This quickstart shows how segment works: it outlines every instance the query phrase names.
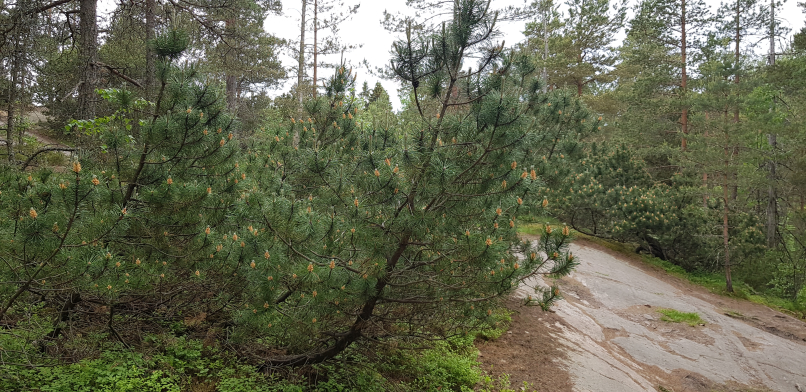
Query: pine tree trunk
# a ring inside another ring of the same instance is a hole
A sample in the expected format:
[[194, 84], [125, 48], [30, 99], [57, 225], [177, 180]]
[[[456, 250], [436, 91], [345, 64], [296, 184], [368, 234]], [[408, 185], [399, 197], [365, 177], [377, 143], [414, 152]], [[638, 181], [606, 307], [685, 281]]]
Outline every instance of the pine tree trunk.
[[[704, 192], [703, 195], [703, 208], [708, 208], [708, 200], [709, 196], [708, 189], [708, 174], [705, 170], [702, 175]], [[709, 123], [710, 117], [710, 113], [706, 111], [705, 114], [706, 127], [703, 135], [705, 139], [707, 145], [708, 132], [707, 127], [711, 125]]]
[[13, 64], [11, 74], [11, 79], [9, 84], [7, 108], [7, 123], [6, 142], [8, 158], [8, 162], [13, 162], [15, 157], [14, 146], [14, 130], [16, 126], [15, 121], [15, 103], [17, 99], [18, 69], [18, 63], [19, 63], [17, 50], [14, 44]]
[[[737, 88], [736, 91], [737, 96], [739, 95], [739, 91], [738, 87], [739, 83], [739, 73], [740, 51], [740, 41], [741, 37], [740, 32], [740, 4], [738, 0], [736, 0], [736, 16], [735, 21], [736, 25], [735, 36], [735, 48], [734, 52], [735, 60], [736, 73], [734, 77], [734, 82]], [[739, 122], [739, 109], [738, 104], [734, 109], [734, 122], [737, 123]]]
[[[766, 215], [766, 238], [768, 247], [773, 248], [777, 246], [777, 232], [778, 222], [777, 197], [775, 185], [776, 169], [776, 163], [774, 158], [770, 158], [769, 164], [768, 181], [769, 181], [768, 188]], [[775, 65], [775, 1], [771, 0], [770, 5], [771, 15], [771, 19], [769, 43], [769, 57], [768, 61], [770, 66]], [[768, 143], [771, 148], [771, 152], [774, 156], [777, 145], [777, 134], [768, 134]], [[773, 97], [773, 106], [770, 110], [774, 110], [775, 100]]]
[[[774, 158], [769, 160], [768, 185], [768, 193], [767, 197], [768, 201], [766, 209], [766, 234], [767, 246], [774, 249], [777, 245], [778, 210], [777, 201], [777, 194], [775, 184], [777, 170]], [[773, 155], [777, 145], [777, 134], [768, 134], [768, 144], [772, 149]]]
[[77, 119], [91, 119], [95, 117], [95, 90], [97, 83], [97, 66], [96, 68], [98, 44], [97, 39], [98, 35], [97, 28], [97, 0], [80, 0], [79, 15], [80, 13], [80, 59], [81, 73], [80, 84], [78, 90], [78, 104]]
[[548, 89], [548, 78], [546, 64], [545, 62], [547, 61], [549, 53], [547, 24], [548, 20], [549, 11], [545, 9], [543, 17], [543, 45], [544, 43], [543, 64], [542, 77], [544, 82], [543, 91], [545, 94]]
[[[736, 25], [735, 36], [735, 48], [734, 52], [735, 60], [736, 73], [734, 76], [734, 83], [736, 86], [736, 95], [739, 96], [739, 91], [738, 87], [739, 83], [740, 42], [741, 37], [740, 32], [740, 6], [738, 0], [736, 2], [736, 16], [735, 21]], [[738, 171], [737, 173], [733, 173], [734, 181], [731, 192], [731, 200], [736, 201], [738, 197]], [[734, 109], [733, 123], [738, 124], [739, 122], [739, 107], [738, 104]], [[739, 150], [738, 146], [734, 146], [733, 151], [734, 159], [738, 158]], [[737, 126], [735, 131], [739, 131]]]
[[681, 124], [683, 137], [681, 143], [681, 150], [686, 152], [687, 146], [688, 124], [688, 110], [686, 101], [687, 97], [687, 70], [686, 47], [686, 0], [681, 0], [681, 58], [682, 66], [681, 70], [682, 72], [681, 85], [683, 104], [681, 116]]
[[150, 98], [155, 86], [155, 79], [156, 71], [155, 67], [154, 54], [151, 48], [150, 43], [155, 37], [156, 22], [155, 19], [155, 0], [146, 0], [146, 7], [145, 11], [146, 21], [146, 65], [145, 86], [146, 97]]
[[313, 54], [313, 72], [312, 95], [315, 99], [317, 94], [318, 77], [317, 73], [318, 67], [318, 40], [318, 0], [314, 0], [314, 16], [313, 31], [314, 35], [313, 46], [314, 53]]
[[302, 0], [301, 9], [300, 32], [300, 42], [298, 64], [298, 81], [297, 85], [298, 113], [302, 117], [303, 105], [303, 87], [305, 63], [304, 50], [305, 52], [305, 34], [306, 30], [305, 21], [307, 0]]
[[725, 159], [725, 167], [723, 191], [724, 212], [723, 213], [723, 241], [725, 257], [724, 258], [724, 264], [726, 283], [726, 292], [733, 292], [731, 273], [730, 255], [729, 246], [729, 223], [728, 219], [729, 213], [728, 200], [728, 184], [729, 150], [726, 139], [726, 144], [724, 149]]
[[25, 28], [24, 21], [20, 21], [19, 25], [14, 27], [11, 46], [12, 50], [11, 59], [12, 64], [9, 84], [7, 108], [7, 124], [6, 141], [8, 158], [9, 162], [15, 161], [14, 142], [14, 132], [17, 126], [16, 121], [17, 102], [19, 98], [19, 81], [21, 74], [23, 61], [22, 56], [23, 34], [22, 29]]
[[226, 93], [227, 107], [230, 112], [234, 114], [237, 113], [238, 103], [238, 89], [237, 76], [233, 75], [226, 75]]
[[[228, 72], [229, 68], [233, 64], [229, 64], [229, 61], [225, 60], [225, 64], [229, 65], [229, 66], [225, 68], [225, 88], [227, 108], [232, 115], [236, 115], [238, 106], [238, 79], [236, 75], [233, 75]], [[225, 28], [228, 33], [233, 33], [235, 29], [235, 19], [227, 19], [225, 22]], [[231, 56], [227, 54], [226, 58], [230, 58]]]

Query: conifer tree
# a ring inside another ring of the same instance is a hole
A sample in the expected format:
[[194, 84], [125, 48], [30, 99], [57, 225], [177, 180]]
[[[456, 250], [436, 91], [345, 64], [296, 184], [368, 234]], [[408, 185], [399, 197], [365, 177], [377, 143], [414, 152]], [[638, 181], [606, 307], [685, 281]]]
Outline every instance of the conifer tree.
[[[487, 1], [463, 0], [437, 34], [418, 36], [410, 29], [404, 40], [395, 43], [392, 70], [413, 87], [411, 108], [418, 118], [400, 126], [359, 128], [356, 122], [357, 102], [349, 96], [355, 77], [351, 70], [341, 67], [331, 79], [324, 95], [306, 104], [306, 116], [291, 118], [269, 132], [270, 144], [256, 148], [249, 159], [250, 189], [242, 199], [249, 205], [241, 223], [246, 253], [239, 275], [248, 283], [238, 319], [240, 338], [252, 342], [260, 335], [286, 349], [287, 356], [266, 358], [267, 366], [293, 365], [326, 361], [360, 340], [441, 338], [462, 333], [488, 322], [496, 299], [507, 296], [522, 280], [537, 275], [559, 276], [569, 272], [577, 260], [567, 251], [569, 228], [547, 228], [538, 244], [522, 243], [516, 235], [518, 216], [549, 203], [537, 194], [542, 185], [534, 152], [551, 141], [551, 131], [561, 122], [582, 133], [599, 125], [582, 110], [571, 110], [574, 103], [543, 95], [534, 65], [527, 58], [508, 51], [490, 41], [496, 24]], [[558, 298], [557, 288], [539, 287], [530, 301], [547, 307]], [[469, 70], [463, 70], [471, 55], [481, 59]], [[540, 112], [548, 122], [538, 122]]]
[[[200, 304], [205, 292], [232, 292], [224, 287], [233, 283], [232, 273], [210, 256], [217, 252], [210, 236], [224, 234], [216, 229], [228, 220], [227, 209], [234, 199], [241, 173], [234, 161], [233, 120], [225, 113], [225, 97], [215, 86], [201, 82], [193, 69], [179, 69], [173, 64], [187, 46], [187, 36], [178, 31], [171, 31], [152, 42], [157, 58], [159, 93], [153, 104], [137, 98], [132, 92], [119, 89], [102, 90], [102, 96], [118, 109], [112, 116], [73, 122], [77, 128], [100, 138], [103, 148], [96, 160], [86, 154], [71, 162], [68, 173], [60, 174], [44, 170], [32, 174], [4, 166], [1, 173], [0, 213], [0, 258], [7, 260], [0, 269], [3, 282], [0, 286], [0, 320], [25, 323], [32, 317], [41, 317], [23, 311], [35, 295], [45, 309], [63, 309], [54, 316], [52, 327], [43, 329], [49, 339], [57, 338], [82, 299], [105, 305], [107, 312], [95, 316], [108, 318], [106, 332], [125, 345], [140, 333], [129, 328], [153, 324], [157, 319], [141, 315], [155, 312], [159, 304], [166, 309], [160, 316], [172, 319], [187, 306]], [[119, 325], [115, 322], [117, 313], [129, 317], [129, 325]], [[207, 280], [207, 286], [199, 284], [203, 272], [205, 277], [223, 277]], [[40, 336], [32, 338], [47, 346], [48, 340]], [[10, 336], [0, 335], [6, 345]]]
[[543, 57], [543, 46], [548, 43], [548, 51], [551, 55], [541, 61], [551, 72], [549, 83], [561, 87], [566, 86], [575, 88], [579, 97], [592, 84], [609, 82], [613, 79], [610, 73], [617, 59], [617, 54], [610, 46], [623, 25], [626, 17], [626, 6], [623, 2], [613, 4], [611, 10], [611, 2], [606, 0], [572, 0], [566, 2], [568, 17], [562, 20], [562, 25], [555, 27], [559, 30], [547, 41], [544, 36], [552, 23], [545, 24], [538, 22], [527, 24], [527, 34], [538, 57]]

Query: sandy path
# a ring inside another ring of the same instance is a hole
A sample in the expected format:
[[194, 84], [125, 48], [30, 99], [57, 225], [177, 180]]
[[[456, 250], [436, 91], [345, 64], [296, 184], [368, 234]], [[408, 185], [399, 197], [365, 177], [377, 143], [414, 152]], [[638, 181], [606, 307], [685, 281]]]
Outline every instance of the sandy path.
[[[769, 391], [806, 392], [806, 323], [762, 306], [719, 296], [623, 256], [617, 255], [595, 245], [580, 241], [572, 246], [572, 252], [582, 261], [575, 272], [560, 282], [566, 300], [557, 303], [554, 314], [541, 312], [537, 307], [516, 307], [520, 318], [540, 324], [542, 330], [556, 342], [543, 341], [547, 345], [559, 345], [564, 353], [554, 357], [555, 371], [565, 371], [570, 377], [570, 386], [561, 390], [602, 392], [661, 391]], [[657, 310], [662, 308], [698, 313], [706, 323], [700, 326], [663, 322]], [[530, 336], [522, 322], [513, 326], [514, 334], [506, 335], [502, 344], [517, 346], [518, 336]], [[482, 345], [483, 362], [501, 362]], [[539, 357], [530, 358], [528, 353], [511, 361], [541, 362]], [[524, 297], [530, 293], [528, 289], [520, 289], [516, 295]], [[538, 391], [538, 376], [532, 378]]]

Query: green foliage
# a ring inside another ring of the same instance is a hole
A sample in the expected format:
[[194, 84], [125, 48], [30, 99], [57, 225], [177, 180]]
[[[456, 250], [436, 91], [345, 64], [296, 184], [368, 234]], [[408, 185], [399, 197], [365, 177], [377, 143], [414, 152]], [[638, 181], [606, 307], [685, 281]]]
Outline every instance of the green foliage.
[[[434, 342], [434, 348], [417, 359], [424, 372], [412, 381], [418, 389], [471, 387], [479, 378], [468, 347], [474, 332], [500, 322], [496, 306], [525, 279], [537, 273], [553, 278], [568, 274], [577, 261], [568, 253], [568, 230], [546, 231], [537, 245], [518, 240], [516, 217], [545, 207], [537, 192], [545, 185], [535, 170], [550, 171], [551, 164], [577, 153], [578, 137], [599, 127], [582, 104], [566, 92], [542, 93], [531, 63], [523, 56], [497, 47], [475, 75], [461, 75], [462, 57], [475, 51], [486, 52], [493, 18], [482, 3], [470, 1], [438, 39], [442, 44], [434, 53], [423, 41], [398, 43], [395, 63], [410, 77], [446, 87], [438, 98], [413, 90], [418, 114], [408, 113], [402, 121], [358, 123], [358, 102], [351, 94], [356, 76], [341, 66], [326, 84], [325, 94], [304, 104], [305, 116], [268, 123], [243, 150], [236, 145], [236, 123], [227, 111], [224, 94], [192, 67], [178, 68], [173, 63], [188, 45], [188, 36], [173, 29], [150, 43], [157, 54], [159, 91], [150, 103], [123, 89], [100, 90], [115, 111], [111, 116], [74, 124], [103, 146], [93, 155], [84, 155], [72, 162], [66, 173], [27, 173], [3, 166], [0, 200], [0, 257], [11, 261], [0, 267], [2, 301], [0, 315], [14, 325], [38, 325], [21, 343], [32, 347], [44, 340], [45, 352], [73, 351], [77, 358], [90, 357], [114, 342], [128, 348], [143, 345], [142, 330], [218, 340], [224, 333], [228, 342], [263, 370], [285, 365], [309, 365], [327, 362], [366, 340], [411, 345]], [[203, 357], [198, 342], [189, 338], [182, 346], [152, 342], [165, 347], [164, 363], [179, 374], [190, 372]], [[556, 288], [536, 288], [546, 308], [559, 297]], [[145, 375], [139, 367], [114, 376], [114, 380], [128, 380]], [[85, 332], [98, 339], [84, 352], [79, 345]], [[26, 311], [31, 303], [42, 303], [41, 312]], [[251, 381], [231, 381], [232, 388], [246, 387]], [[368, 372], [362, 382], [370, 386], [375, 376]], [[0, 335], [15, 336], [14, 328], [0, 330]], [[457, 97], [450, 85], [463, 87]], [[81, 367], [73, 378], [83, 379]]]
[[528, 391], [535, 392], [534, 385], [524, 382], [522, 386], [516, 388], [510, 383], [508, 374], [502, 374], [497, 379], [485, 374], [475, 390], [482, 392], [505, 392]]
[[[137, 304], [155, 312], [157, 302], [166, 307], [173, 304], [160, 298], [158, 287], [199, 287], [196, 273], [206, 265], [222, 267], [207, 255], [214, 253], [214, 245], [206, 238], [225, 218], [226, 206], [234, 199], [236, 168], [233, 160], [236, 150], [230, 142], [232, 121], [224, 111], [220, 93], [215, 88], [199, 82], [193, 70], [181, 70], [166, 63], [163, 70], [164, 91], [155, 105], [150, 105], [122, 90], [105, 90], [102, 94], [120, 109], [112, 117], [83, 125], [91, 127], [108, 153], [95, 157], [83, 156], [73, 161], [65, 174], [44, 170], [29, 174], [6, 166], [0, 168], [0, 232], [2, 239], [0, 258], [14, 261], [0, 266], [0, 274], [7, 283], [0, 285], [0, 316], [15, 325], [37, 322], [39, 336], [3, 329], [0, 336], [24, 337], [19, 344], [50, 346], [49, 340], [60, 335], [66, 322], [73, 320], [72, 310], [77, 304], [65, 305], [64, 293], [70, 298], [77, 293], [79, 306], [88, 306], [83, 300], [106, 306], [106, 317], [90, 311], [80, 322], [94, 324], [107, 317], [110, 335], [123, 340], [114, 328], [113, 313], [120, 301]], [[47, 323], [38, 321], [27, 311], [33, 303], [43, 304], [38, 317], [56, 319]], [[162, 318], [181, 317], [181, 309], [172, 308]], [[178, 290], [186, 296], [198, 296], [186, 288]], [[230, 284], [226, 278], [207, 287]], [[222, 270], [228, 279], [234, 278], [231, 272]]]
[[[536, 57], [535, 61], [539, 68], [545, 67], [548, 84], [561, 88], [571, 88], [580, 95], [594, 91], [598, 85], [605, 85], [613, 80], [612, 70], [617, 60], [617, 53], [610, 47], [616, 34], [621, 30], [626, 18], [626, 3], [606, 0], [574, 0], [565, 2], [567, 15], [558, 14], [558, 9], [552, 1], [532, 3], [538, 20], [527, 23], [525, 34], [528, 40], [525, 46]], [[546, 44], [549, 56], [544, 59]]]
[[[119, 348], [102, 352], [98, 358], [83, 360], [73, 364], [31, 369], [15, 369], [11, 377], [0, 378], [0, 386], [5, 390], [19, 390], [48, 392], [67, 391], [133, 391], [176, 392], [192, 389], [197, 385], [210, 385], [220, 392], [288, 392], [301, 389], [293, 384], [260, 374], [251, 366], [240, 364], [234, 357], [212, 348], [204, 349], [200, 341], [175, 338], [165, 339], [155, 336], [145, 338], [150, 342], [157, 344], [156, 350], [145, 353], [123, 350]], [[4, 365], [7, 371], [10, 366]]]
[[682, 322], [686, 323], [693, 327], [698, 325], [704, 323], [703, 321], [697, 313], [691, 313], [681, 312], [677, 310], [671, 309], [661, 309], [657, 311], [663, 315], [661, 319], [663, 321], [679, 323]]
[[[576, 166], [568, 169], [569, 175], [554, 187], [545, 190], [545, 196], [549, 201], [549, 212], [581, 233], [624, 242], [638, 243], [644, 251], [662, 259], [671, 261], [690, 271], [698, 270], [713, 271], [720, 267], [719, 260], [712, 250], [718, 249], [720, 229], [707, 222], [718, 222], [723, 204], [712, 198], [704, 209], [699, 189], [686, 185], [684, 176], [675, 177], [670, 184], [655, 182], [646, 169], [644, 161], [638, 158], [623, 145], [617, 148], [593, 144], [585, 157], [574, 162]], [[730, 218], [735, 224], [730, 231], [731, 251], [746, 260], [760, 254], [763, 237], [758, 221], [751, 215], [735, 211]]]

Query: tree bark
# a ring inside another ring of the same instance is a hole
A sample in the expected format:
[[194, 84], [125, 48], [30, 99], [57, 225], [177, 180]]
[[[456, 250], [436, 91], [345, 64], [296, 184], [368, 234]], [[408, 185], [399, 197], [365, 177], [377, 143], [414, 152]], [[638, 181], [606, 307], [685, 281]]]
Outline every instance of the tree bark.
[[80, 16], [80, 56], [81, 76], [78, 91], [78, 102], [77, 119], [93, 119], [95, 116], [95, 90], [97, 83], [97, 68], [96, 68], [98, 45], [97, 16], [97, 0], [80, 0], [79, 12]]
[[[777, 194], [775, 185], [776, 169], [776, 163], [774, 157], [775, 151], [777, 147], [777, 135], [773, 133], [768, 134], [768, 143], [771, 149], [772, 156], [768, 163], [769, 167], [768, 178], [768, 203], [766, 209], [766, 238], [768, 247], [773, 248], [777, 246], [777, 233], [778, 221]], [[771, 19], [769, 43], [769, 55], [768, 62], [770, 66], [775, 66], [775, 1], [771, 0], [770, 5], [771, 15]], [[770, 111], [773, 111], [775, 106], [775, 99], [773, 96], [773, 102]]]
[[7, 121], [6, 142], [8, 158], [8, 162], [13, 162], [15, 157], [14, 148], [14, 131], [16, 127], [15, 118], [15, 114], [18, 91], [18, 76], [20, 72], [19, 45], [19, 39], [14, 42], [13, 47], [11, 77], [8, 93], [7, 112]]
[[333, 358], [359, 339], [363, 336], [362, 332], [370, 321], [374, 318], [374, 312], [378, 301], [383, 295], [384, 290], [391, 280], [391, 276], [404, 252], [408, 247], [409, 234], [405, 234], [401, 239], [396, 250], [388, 259], [385, 274], [378, 278], [374, 288], [374, 294], [364, 302], [360, 312], [351, 326], [346, 332], [339, 334], [340, 338], [331, 346], [321, 351], [315, 353], [298, 355], [279, 359], [268, 360], [264, 368], [268, 367], [285, 366], [295, 366], [320, 363]]
[[544, 85], [543, 86], [543, 92], [546, 93], [548, 86], [548, 79], [546, 63], [548, 56], [549, 47], [548, 46], [548, 30], [547, 32], [548, 24], [548, 20], [549, 10], [547, 9], [542, 12], [544, 12], [542, 20], [543, 26], [543, 42], [544, 46], [543, 55], [543, 62], [542, 77]]
[[226, 91], [227, 107], [230, 112], [234, 114], [237, 112], [238, 102], [238, 89], [237, 76], [233, 75], [226, 75]]
[[156, 70], [155, 67], [154, 54], [151, 48], [150, 43], [155, 37], [156, 22], [155, 17], [155, 0], [146, 0], [146, 7], [145, 11], [146, 21], [146, 64], [145, 87], [146, 97], [150, 98], [154, 91]]
[[[741, 30], [740, 25], [740, 4], [739, 0], [736, 0], [736, 12], [735, 21], [736, 25], [735, 36], [735, 48], [734, 52], [735, 60], [736, 73], [734, 76], [734, 82], [737, 88], [736, 91], [737, 97], [739, 93], [738, 89], [739, 81], [740, 43], [741, 36], [740, 34]], [[737, 123], [739, 122], [739, 109], [738, 104], [734, 109], [734, 122]]]
[[687, 97], [687, 70], [686, 47], [686, 0], [681, 0], [681, 60], [682, 72], [681, 85], [683, 104], [681, 116], [682, 137], [681, 144], [681, 150], [686, 152], [687, 148], [688, 122], [688, 109], [686, 101]]
[[[777, 191], [775, 186], [776, 174], [777, 169], [775, 160], [772, 157], [769, 162], [768, 181], [768, 201], [766, 209], [766, 236], [767, 246], [770, 248], [776, 248], [778, 241], [777, 233], [778, 221]], [[777, 134], [768, 134], [768, 143], [772, 150], [773, 157], [777, 146]]]
[[313, 46], [314, 53], [313, 54], [313, 72], [312, 95], [315, 99], [317, 94], [318, 78], [317, 74], [318, 66], [318, 40], [318, 0], [314, 0], [314, 12], [313, 31], [314, 35]]
[[[236, 114], [238, 105], [238, 77], [229, 73], [230, 72], [225, 71], [226, 98], [227, 108], [231, 113]], [[235, 36], [234, 32], [235, 28], [235, 19], [227, 19], [225, 22], [225, 29], [233, 36]], [[233, 65], [230, 64], [224, 69], [231, 69], [228, 67]], [[233, 57], [229, 53], [226, 57]], [[225, 60], [225, 65], [230, 62]]]
[[725, 166], [723, 190], [723, 200], [724, 204], [723, 217], [723, 241], [725, 257], [724, 258], [724, 266], [726, 282], [726, 292], [733, 292], [731, 273], [729, 242], [729, 223], [728, 218], [729, 212], [728, 183], [729, 153], [729, 149], [727, 145], [727, 137], [726, 139], [726, 144], [724, 149], [725, 159]]
[[298, 64], [298, 81], [297, 85], [298, 113], [302, 117], [303, 105], [303, 85], [304, 79], [305, 59], [304, 55], [305, 47], [305, 36], [306, 28], [305, 24], [307, 0], [302, 0], [301, 7], [300, 32], [300, 42]]

